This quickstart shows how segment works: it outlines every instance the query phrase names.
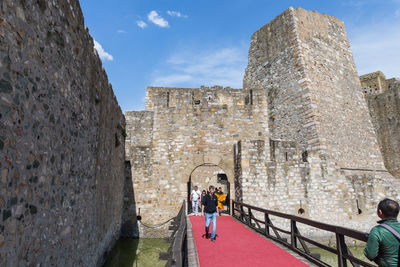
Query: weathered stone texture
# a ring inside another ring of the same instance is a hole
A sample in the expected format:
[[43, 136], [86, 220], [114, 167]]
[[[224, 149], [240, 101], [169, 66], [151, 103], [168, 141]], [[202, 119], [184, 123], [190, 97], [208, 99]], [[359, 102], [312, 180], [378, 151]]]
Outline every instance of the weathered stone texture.
[[396, 78], [386, 79], [385, 75], [380, 71], [374, 72], [360, 76], [360, 80], [373, 124], [376, 132], [378, 141], [383, 158], [385, 166], [393, 176], [400, 178], [400, 105], [400, 101], [399, 97], [400, 87], [400, 79]]
[[269, 23], [258, 30], [251, 38], [248, 61], [243, 84], [244, 88], [263, 88], [267, 89], [268, 113], [270, 137], [273, 139], [282, 139], [295, 140], [306, 149], [308, 148], [308, 139], [316, 139], [317, 135], [311, 111], [311, 104], [307, 94], [307, 88], [303, 85], [306, 83], [303, 62], [304, 60], [299, 55], [298, 39], [296, 33], [296, 29], [292, 9], [288, 9]]
[[366, 97], [370, 112], [377, 134], [380, 147], [382, 152], [385, 165], [391, 174], [399, 178], [400, 178], [400, 87], [393, 87], [378, 95], [370, 95]]
[[138, 222], [137, 217], [135, 197], [134, 190], [132, 182], [132, 177], [131, 166], [130, 161], [125, 161], [125, 174], [124, 197], [124, 201], [122, 218], [121, 233], [121, 237], [135, 237], [135, 238], [139, 237]]
[[387, 79], [386, 81], [388, 89], [400, 89], [400, 78], [390, 78], [392, 79]]
[[217, 188], [221, 187], [222, 191], [226, 194], [228, 191], [227, 183], [223, 181], [218, 180], [218, 175], [221, 174], [225, 174], [225, 173], [220, 167], [211, 165], [204, 165], [197, 168], [196, 168], [190, 176], [191, 184], [192, 191], [194, 186], [198, 186], [198, 187], [200, 191], [206, 190], [207, 191], [209, 190], [209, 186], [212, 185]]
[[388, 88], [385, 75], [380, 71], [360, 76], [360, 80], [362, 88], [364, 94], [372, 95], [379, 94], [387, 90]]
[[[238, 143], [236, 151], [240, 151], [237, 157], [235, 169], [241, 171], [235, 174], [236, 183], [241, 185], [242, 195], [240, 200], [246, 203], [250, 203], [273, 210], [296, 215], [328, 223], [350, 227], [366, 231], [375, 224], [376, 208], [378, 201], [385, 197], [397, 198], [400, 182], [385, 171], [359, 171], [340, 169], [329, 161], [319, 158], [316, 151], [307, 155], [303, 154], [294, 141], [271, 140], [269, 151], [264, 148], [264, 141], [243, 140]], [[327, 237], [310, 228], [305, 227], [303, 233], [309, 236], [326, 239]], [[278, 220], [275, 217], [274, 222], [282, 226], [289, 227], [288, 221]], [[271, 156], [271, 161], [264, 159], [269, 152]], [[255, 213], [260, 219], [264, 219], [262, 214]], [[363, 212], [358, 214], [358, 208]]]
[[[268, 94], [269, 128], [271, 139], [268, 150], [263, 141], [243, 140], [238, 143], [235, 158], [235, 184], [241, 187], [239, 200], [275, 210], [293, 214], [298, 214], [300, 208], [304, 210], [302, 216], [326, 222], [367, 230], [373, 225], [378, 201], [385, 197], [398, 198], [397, 192], [400, 187], [400, 182], [388, 173], [385, 169], [375, 133], [362, 92], [343, 24], [336, 18], [300, 9], [290, 8], [256, 32], [252, 37], [249, 55], [249, 64], [246, 70], [244, 86], [250, 88], [265, 88]], [[319, 234], [308, 229], [306, 235], [317, 236]], [[358, 207], [363, 211], [358, 215]]]
[[[252, 36], [249, 53], [249, 61], [244, 80], [244, 89], [240, 90], [219, 87], [194, 89], [148, 87], [146, 94], [146, 111], [127, 113], [128, 133], [126, 152], [132, 165], [132, 178], [136, 192], [142, 192], [136, 198], [136, 205], [143, 213], [143, 219], [152, 223], [160, 223], [176, 214], [183, 199], [188, 197], [187, 183], [194, 168], [205, 164], [219, 166], [227, 175], [229, 182], [233, 185], [229, 193], [234, 199], [266, 208], [293, 214], [329, 223], [342, 225], [366, 231], [375, 223], [377, 202], [385, 197], [398, 198], [400, 182], [386, 171], [375, 132], [356, 71], [343, 23], [336, 18], [300, 9], [290, 8], [261, 28]], [[381, 125], [389, 139], [395, 137], [398, 129], [397, 108], [389, 111], [373, 106], [377, 110], [374, 120], [387, 120], [396, 126]], [[304, 235], [322, 238], [331, 238], [325, 234], [305, 227]], [[213, 170], [209, 169], [201, 173], [202, 181], [196, 177], [196, 182], [205, 188], [205, 181]], [[378, 102], [398, 102], [398, 94], [387, 96], [387, 100]], [[387, 88], [397, 88], [399, 80], [389, 80]], [[399, 164], [393, 161], [389, 165]]]
[[122, 211], [124, 173], [124, 118], [100, 61], [93, 47], [93, 41], [84, 25], [83, 18], [78, 1], [18, 1], [6, 0], [0, 2], [0, 194], [0, 266], [94, 266], [101, 263], [103, 254], [119, 235]]
[[303, 150], [316, 150], [329, 157], [342, 167], [377, 169], [383, 169], [383, 163], [373, 128], [362, 93], [343, 23], [336, 18], [300, 9], [289, 8], [275, 19], [257, 31], [252, 37], [249, 55], [249, 64], [247, 68], [244, 83], [245, 87], [267, 88], [268, 92], [270, 130], [272, 139], [295, 140]]
[[[211, 88], [205, 87], [195, 89], [148, 87], [146, 94], [146, 112], [126, 112], [127, 128], [126, 154], [132, 165], [132, 179], [136, 194], [136, 206], [140, 208], [143, 221], [148, 224], [158, 224], [176, 215], [183, 200], [188, 198], [188, 188], [187, 183], [192, 172], [197, 167], [204, 164], [214, 164], [223, 170], [227, 176], [229, 181], [234, 182], [233, 146], [239, 139], [265, 139], [268, 135], [267, 107], [265, 92], [261, 90], [240, 90], [216, 86]], [[141, 227], [142, 235], [146, 235], [146, 228]], [[160, 236], [166, 234], [160, 230]], [[137, 132], [133, 129], [142, 129]]]

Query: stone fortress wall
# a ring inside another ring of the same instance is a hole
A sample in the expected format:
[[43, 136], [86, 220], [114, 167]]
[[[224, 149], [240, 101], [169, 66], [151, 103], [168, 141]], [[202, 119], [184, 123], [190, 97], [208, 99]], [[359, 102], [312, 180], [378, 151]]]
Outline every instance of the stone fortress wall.
[[[150, 215], [150, 211], [160, 216], [153, 219], [153, 223], [161, 222], [177, 212], [181, 200], [186, 199], [188, 192], [187, 183], [190, 171], [196, 166], [206, 163], [214, 163], [225, 171], [231, 184], [231, 198], [259, 206], [302, 216], [320, 221], [347, 226], [366, 231], [376, 222], [376, 204], [384, 197], [399, 198], [400, 181], [389, 174], [385, 167], [376, 133], [374, 118], [371, 119], [354, 63], [343, 22], [333, 17], [300, 9], [290, 8], [257, 31], [250, 40], [249, 61], [241, 91], [221, 87], [193, 89], [148, 87], [146, 95], [146, 111], [126, 113], [128, 134], [126, 151], [132, 165], [132, 176], [134, 187], [146, 194], [137, 197], [136, 205]], [[308, 234], [315, 237], [320, 234], [307, 229]], [[388, 116], [387, 111], [382, 110], [381, 117]], [[389, 128], [383, 125], [382, 132], [387, 132]]]
[[101, 265], [105, 253], [120, 235], [149, 237], [168, 235], [168, 223], [156, 231], [151, 231], [142, 224], [137, 228], [136, 216], [139, 210], [145, 224], [159, 224], [176, 215], [183, 200], [188, 198], [188, 181], [205, 187], [216, 184], [216, 174], [225, 173], [231, 186], [228, 193], [232, 198], [267, 208], [364, 230], [374, 224], [376, 203], [385, 196], [399, 199], [400, 144], [399, 140], [400, 80], [387, 79], [380, 72], [362, 76], [360, 86], [343, 23], [335, 18], [301, 9], [288, 9], [252, 36], [243, 90], [219, 87], [182, 88], [148, 87], [146, 93], [146, 111], [126, 111], [126, 123], [100, 60], [93, 47], [93, 41], [84, 25], [83, 17], [78, 0], [59, 1], [19, 1], [5, 0], [0, 3], [0, 252], [0, 266], [34, 266], [38, 265], [89, 266]]
[[[363, 95], [343, 23], [336, 18], [302, 9], [290, 8], [256, 32], [252, 38], [249, 53], [249, 65], [246, 70], [244, 86], [261, 88], [268, 91], [269, 129], [271, 136], [270, 152], [260, 141], [242, 140], [238, 145], [236, 160], [236, 183], [242, 187], [241, 199], [245, 202], [296, 215], [301, 207], [305, 211], [301, 216], [321, 221], [345, 226], [367, 231], [374, 224], [376, 215], [376, 205], [381, 198], [388, 197], [397, 199], [400, 182], [385, 170], [373, 124], [369, 115], [368, 107]], [[319, 233], [308, 232], [310, 236]], [[265, 159], [270, 153], [270, 161]], [[277, 147], [278, 151], [272, 152]]]
[[396, 177], [400, 177], [400, 79], [392, 78], [387, 80], [383, 73], [379, 71], [361, 76], [360, 77], [361, 82], [367, 102], [369, 110], [377, 135], [380, 148], [382, 152], [385, 165], [389, 172]]
[[83, 15], [77, 0], [31, 1], [0, 0], [0, 215], [0, 266], [96, 266], [102, 263], [104, 252], [112, 246], [120, 232], [124, 175], [124, 134], [125, 120], [98, 56], [93, 47], [93, 41], [84, 25]]
[[[233, 189], [234, 173], [233, 150], [234, 144], [241, 139], [259, 139], [263, 140], [268, 137], [268, 128], [266, 94], [261, 90], [240, 90], [215, 86], [217, 87], [187, 88], [148, 87], [146, 93], [146, 111], [138, 112], [126, 112], [127, 131], [126, 146], [126, 154], [131, 163], [133, 184], [137, 196], [136, 201], [137, 209], [141, 209], [142, 221], [147, 224], [157, 224], [163, 222], [176, 215], [182, 203], [188, 196], [188, 183], [193, 170], [202, 165], [216, 165], [226, 174], [231, 186], [230, 196], [234, 195]], [[162, 235], [167, 235], [167, 226], [152, 233], [146, 232], [149, 228], [141, 227], [141, 236]]]
[[244, 87], [260, 87], [268, 90], [269, 113], [271, 138], [293, 140], [297, 142], [303, 149], [317, 151], [335, 161], [340, 167], [377, 168], [383, 168], [382, 160], [372, 124], [368, 114], [368, 109], [361, 92], [360, 83], [353, 60], [343, 23], [336, 18], [314, 12], [310, 12], [300, 8], [296, 9], [289, 8], [275, 19], [261, 28], [252, 36], [249, 53], [249, 61], [244, 80]]

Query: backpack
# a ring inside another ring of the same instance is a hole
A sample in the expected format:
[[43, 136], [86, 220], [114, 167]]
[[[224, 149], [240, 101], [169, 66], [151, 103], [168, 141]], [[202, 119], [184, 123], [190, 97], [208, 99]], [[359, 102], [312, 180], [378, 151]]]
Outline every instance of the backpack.
[[[378, 225], [386, 229], [394, 235], [399, 242], [400, 242], [400, 233], [395, 230], [395, 229], [388, 225], [384, 223]], [[399, 245], [398, 255], [398, 259], [397, 266], [400, 267], [400, 247]]]

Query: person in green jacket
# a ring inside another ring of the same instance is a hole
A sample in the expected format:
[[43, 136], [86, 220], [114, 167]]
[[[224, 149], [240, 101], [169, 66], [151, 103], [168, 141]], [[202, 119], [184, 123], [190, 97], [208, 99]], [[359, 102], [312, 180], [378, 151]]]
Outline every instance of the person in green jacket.
[[[393, 266], [397, 266], [398, 258], [398, 252], [400, 243], [396, 237], [388, 230], [381, 226], [377, 225], [371, 229], [366, 246], [364, 250], [364, 253], [367, 258], [376, 263], [380, 266], [389, 267]], [[399, 211], [399, 204], [395, 201], [387, 198], [379, 202], [377, 209], [377, 214], [381, 219], [378, 224], [384, 223], [392, 227], [392, 228], [400, 233], [400, 223], [396, 221]]]

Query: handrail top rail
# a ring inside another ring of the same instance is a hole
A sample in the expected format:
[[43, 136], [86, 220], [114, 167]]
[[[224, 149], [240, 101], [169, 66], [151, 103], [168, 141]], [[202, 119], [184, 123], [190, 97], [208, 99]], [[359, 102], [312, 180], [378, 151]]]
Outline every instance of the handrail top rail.
[[292, 220], [301, 223], [314, 227], [327, 231], [344, 235], [353, 238], [366, 242], [368, 239], [368, 233], [340, 226], [324, 223], [300, 217], [293, 215], [275, 211], [265, 209], [247, 204], [245, 203], [232, 200], [232, 203], [241, 205], [248, 208], [268, 214], [283, 218]]

